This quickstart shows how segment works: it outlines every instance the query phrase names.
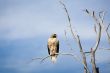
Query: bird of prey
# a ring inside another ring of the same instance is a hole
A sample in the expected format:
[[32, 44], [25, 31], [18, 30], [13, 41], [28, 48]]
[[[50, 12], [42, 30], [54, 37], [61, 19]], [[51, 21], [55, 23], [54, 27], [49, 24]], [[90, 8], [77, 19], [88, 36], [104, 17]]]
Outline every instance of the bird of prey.
[[52, 34], [48, 40], [47, 49], [48, 47], [48, 53], [50, 56], [53, 63], [57, 62], [56, 61], [57, 56], [58, 54], [56, 53], [59, 53], [59, 40], [57, 39], [57, 35], [56, 34]]

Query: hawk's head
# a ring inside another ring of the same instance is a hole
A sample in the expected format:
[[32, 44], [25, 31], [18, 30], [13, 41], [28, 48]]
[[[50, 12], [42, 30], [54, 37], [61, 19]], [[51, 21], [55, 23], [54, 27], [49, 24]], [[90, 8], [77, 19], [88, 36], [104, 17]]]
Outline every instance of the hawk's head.
[[57, 34], [53, 34], [52, 33], [51, 38], [56, 38], [57, 36]]

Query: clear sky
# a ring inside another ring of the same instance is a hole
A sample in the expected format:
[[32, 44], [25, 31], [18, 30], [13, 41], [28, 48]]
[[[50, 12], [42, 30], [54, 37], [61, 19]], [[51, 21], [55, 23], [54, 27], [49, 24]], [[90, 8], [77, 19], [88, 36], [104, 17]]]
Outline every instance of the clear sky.
[[[64, 11], [63, 7], [59, 2], [59, 0], [0, 0], [0, 73], [83, 73], [83, 66], [79, 62], [72, 58], [68, 56], [59, 56], [56, 63], [54, 64], [53, 65], [50, 59], [46, 59], [44, 63], [40, 64], [38, 60], [28, 63], [32, 58], [39, 57], [44, 57], [48, 55], [47, 50], [47, 40], [52, 33], [56, 33], [58, 34], [58, 38], [60, 41], [60, 52], [73, 52], [79, 55], [79, 49], [77, 45], [72, 38], [71, 34], [68, 32], [68, 39], [74, 49], [74, 51], [73, 50], [71, 51], [66, 44], [64, 32], [64, 30], [68, 30], [68, 27], [67, 25], [68, 23], [65, 11]], [[90, 11], [95, 10], [96, 12], [105, 11], [107, 12], [105, 18], [105, 24], [107, 25], [110, 21], [110, 0], [62, 0], [66, 5], [70, 15], [72, 22], [72, 24], [77, 31], [77, 32], [80, 36], [83, 47], [85, 51], [88, 51], [94, 45], [95, 41], [95, 35], [93, 27], [94, 22], [93, 21], [91, 17], [86, 14], [86, 13], [82, 11], [87, 8], [87, 9], [92, 10]], [[110, 51], [102, 50], [98, 50], [96, 56], [96, 61], [97, 65], [100, 69], [100, 73], [109, 73], [110, 71]], [[108, 42], [106, 37], [104, 33], [103, 36], [101, 40], [100, 47], [105, 48], [109, 48]], [[91, 68], [90, 62], [90, 58], [88, 55], [87, 58], [89, 64], [90, 70]]]

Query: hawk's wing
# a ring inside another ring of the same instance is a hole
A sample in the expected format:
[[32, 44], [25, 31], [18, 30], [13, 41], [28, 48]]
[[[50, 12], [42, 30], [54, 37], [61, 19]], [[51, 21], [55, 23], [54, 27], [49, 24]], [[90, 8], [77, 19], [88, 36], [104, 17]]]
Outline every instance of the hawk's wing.
[[56, 52], [59, 53], [59, 41], [57, 41], [57, 47]]
[[50, 51], [49, 46], [47, 43], [48, 53], [50, 56]]

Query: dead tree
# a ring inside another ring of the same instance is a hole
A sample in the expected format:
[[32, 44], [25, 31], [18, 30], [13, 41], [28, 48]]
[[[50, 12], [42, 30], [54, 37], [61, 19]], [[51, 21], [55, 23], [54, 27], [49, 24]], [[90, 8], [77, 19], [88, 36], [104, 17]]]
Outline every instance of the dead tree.
[[66, 12], [69, 23], [69, 28], [71, 33], [73, 37], [73, 39], [75, 39], [77, 44], [78, 44], [80, 51], [80, 53], [82, 57], [82, 62], [84, 66], [84, 73], [90, 73], [89, 69], [87, 65], [86, 56], [83, 50], [82, 46], [79, 35], [75, 32], [76, 31], [72, 29], [72, 26], [70, 17], [67, 9], [65, 4], [64, 3], [60, 1], [60, 2], [63, 6], [65, 11]]
[[110, 35], [108, 31], [108, 29], [110, 25], [110, 24], [106, 27], [105, 28], [104, 21], [105, 12], [99, 12], [99, 16], [96, 16], [96, 13], [93, 11], [91, 12], [86, 9], [87, 10], [83, 10], [88, 14], [94, 19], [95, 23], [94, 29], [96, 33], [96, 41], [94, 45], [91, 49], [90, 52], [84, 52], [82, 46], [79, 35], [74, 31], [76, 30], [72, 28], [71, 20], [67, 9], [65, 4], [64, 3], [60, 1], [61, 5], [62, 4], [67, 15], [68, 20], [69, 24], [69, 29], [73, 37], [73, 39], [75, 39], [77, 44], [78, 44], [80, 51], [81, 57], [82, 55], [82, 60], [84, 67], [84, 73], [90, 73], [89, 69], [87, 65], [86, 56], [85, 54], [88, 53], [90, 53], [91, 57], [92, 71], [94, 73], [99, 73], [99, 67], [96, 66], [96, 61], [95, 57], [97, 57], [95, 55], [97, 50], [100, 43], [101, 35], [103, 32], [104, 30], [107, 35], [107, 37], [110, 44]]
[[[99, 13], [97, 17], [96, 14], [94, 11], [91, 12], [86, 9], [85, 12], [91, 16], [94, 20], [95, 21], [95, 25], [94, 29], [96, 33], [96, 41], [95, 45], [91, 48], [91, 57], [92, 69], [93, 73], [99, 73], [99, 69], [96, 65], [96, 64], [95, 60], [96, 62], [95, 58], [95, 54], [98, 48], [100, 42], [101, 36], [101, 34], [105, 31], [106, 32], [109, 43], [110, 43], [110, 36], [108, 30], [108, 29], [110, 25], [110, 24], [106, 27], [108, 28], [105, 28], [104, 21], [105, 12], [104, 11], [100, 12]], [[98, 16], [99, 16], [99, 17], [98, 18]]]
[[[96, 29], [95, 27], [96, 35], [96, 41], [95, 45], [91, 48], [91, 57], [92, 69], [93, 73], [99, 73], [99, 70], [97, 66], [96, 65], [95, 54], [98, 48], [100, 42], [101, 36], [102, 26], [101, 28], [101, 23], [97, 17], [96, 16], [94, 10], [93, 12], [89, 12], [86, 8], [85, 12], [86, 10], [86, 13], [90, 15], [91, 17], [92, 15], [92, 19], [93, 18], [95, 22], [95, 25]], [[103, 23], [103, 20], [102, 21]]]

